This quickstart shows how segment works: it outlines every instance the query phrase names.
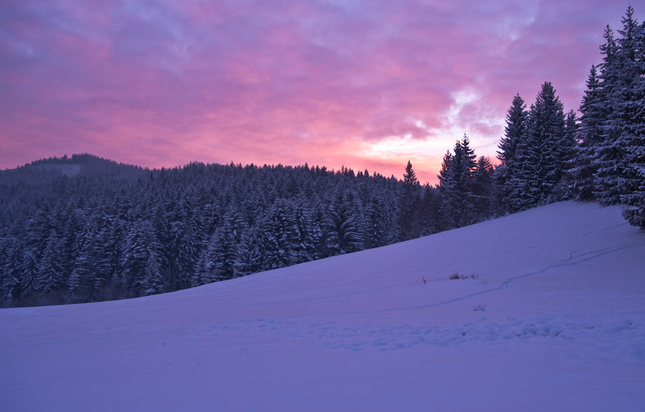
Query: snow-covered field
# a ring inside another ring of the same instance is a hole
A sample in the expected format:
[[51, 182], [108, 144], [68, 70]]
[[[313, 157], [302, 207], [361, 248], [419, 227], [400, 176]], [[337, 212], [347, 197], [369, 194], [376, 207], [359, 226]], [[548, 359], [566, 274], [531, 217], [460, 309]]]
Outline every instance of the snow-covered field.
[[[170, 294], [130, 300], [81, 305], [0, 310], [0, 411], [641, 411], [645, 410], [645, 234], [628, 225], [620, 215], [620, 208], [564, 202], [408, 242], [263, 273]], [[477, 279], [448, 280], [454, 271]]]

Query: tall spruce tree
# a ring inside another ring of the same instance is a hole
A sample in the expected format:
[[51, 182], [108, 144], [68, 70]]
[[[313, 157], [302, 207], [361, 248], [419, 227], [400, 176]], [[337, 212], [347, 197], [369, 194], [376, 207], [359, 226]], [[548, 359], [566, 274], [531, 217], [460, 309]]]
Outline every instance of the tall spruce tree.
[[327, 232], [326, 245], [329, 251], [330, 255], [336, 255], [358, 251], [364, 249], [364, 221], [357, 194], [349, 189], [340, 190], [334, 195], [328, 210], [328, 215], [326, 224]]
[[64, 280], [64, 270], [62, 248], [62, 244], [55, 231], [51, 229], [50, 235], [43, 253], [38, 267], [39, 271], [38, 277], [39, 293], [45, 294], [62, 287]]
[[399, 192], [398, 201], [398, 218], [396, 224], [397, 235], [396, 237], [399, 241], [412, 239], [418, 237], [422, 231], [420, 219], [418, 212], [420, 197], [421, 187], [410, 161], [408, 161], [403, 177], [403, 181]]
[[[624, 151], [625, 168], [623, 172], [627, 193], [621, 194], [620, 201], [628, 205], [623, 213], [624, 217], [633, 225], [645, 230], [645, 22], [638, 28], [635, 19], [629, 27], [635, 26], [633, 37], [633, 58], [629, 60], [628, 69], [630, 80], [629, 91], [624, 92], [626, 101], [618, 108], [625, 120], [623, 130], [618, 140]], [[627, 13], [631, 18], [631, 6]]]
[[1, 251], [3, 258], [3, 265], [0, 269], [3, 271], [2, 282], [0, 285], [0, 290], [2, 293], [2, 301], [10, 303], [10, 304], [26, 295], [21, 288], [20, 276], [23, 254], [23, 246], [14, 236], [6, 236], [4, 240]]
[[161, 260], [160, 247], [152, 223], [147, 220], [138, 219], [129, 231], [125, 239], [125, 244], [122, 261], [122, 281], [128, 297], [137, 297], [161, 292]]
[[558, 186], [562, 179], [564, 168], [575, 142], [570, 141], [566, 133], [564, 109], [550, 82], [545, 82], [537, 96], [536, 101], [529, 109], [526, 132], [518, 142], [516, 149], [517, 168], [509, 182], [509, 195], [507, 199], [509, 210], [516, 211], [563, 199]]
[[503, 165], [511, 168], [516, 157], [516, 150], [518, 142], [522, 137], [526, 130], [528, 113], [526, 110], [526, 105], [524, 101], [518, 93], [513, 99], [512, 104], [508, 111], [506, 118], [505, 135], [502, 137], [498, 146], [499, 150], [497, 156]]
[[377, 247], [389, 244], [392, 238], [392, 230], [393, 212], [387, 207], [387, 203], [382, 192], [381, 191], [372, 194], [367, 210], [366, 217], [366, 222], [368, 229], [368, 233], [369, 245], [372, 247]]
[[509, 197], [509, 181], [517, 171], [518, 166], [516, 161], [517, 155], [517, 147], [518, 143], [523, 137], [526, 131], [528, 113], [525, 102], [518, 93], [513, 99], [511, 106], [508, 110], [506, 117], [505, 135], [501, 139], [498, 148], [497, 157], [501, 162], [495, 171], [495, 178], [497, 185], [500, 189], [500, 195], [503, 197]]
[[264, 225], [265, 229], [264, 244], [264, 268], [268, 270], [288, 266], [297, 262], [297, 258], [296, 251], [294, 250], [297, 246], [295, 238], [296, 221], [292, 205], [288, 200], [281, 198], [276, 200], [265, 219]]
[[556, 197], [559, 199], [569, 199], [577, 195], [572, 186], [573, 179], [572, 175], [576, 165], [576, 157], [580, 143], [580, 124], [576, 113], [573, 109], [566, 114], [565, 123], [565, 135], [563, 139], [562, 160], [563, 158], [561, 181], [556, 187]]
[[319, 241], [322, 234], [319, 227], [316, 227], [310, 217], [310, 212], [307, 207], [305, 200], [301, 198], [293, 204], [292, 212], [293, 220], [293, 254], [295, 263], [300, 263], [310, 261], [315, 258], [316, 250], [316, 246]]
[[570, 187], [577, 200], [585, 201], [594, 200], [594, 177], [596, 170], [593, 160], [596, 148], [603, 141], [603, 125], [608, 113], [608, 109], [605, 102], [603, 89], [598, 77], [596, 66], [592, 65], [587, 83], [587, 87], [580, 108], [582, 115], [580, 119], [580, 128], [578, 133], [579, 143], [575, 148], [574, 159], [572, 167], [569, 171]]
[[[604, 36], [606, 43], [600, 47], [604, 56], [601, 66], [601, 75], [604, 98], [609, 109], [606, 117], [603, 122], [603, 131], [602, 138], [595, 147], [592, 160], [595, 171], [594, 182], [594, 195], [599, 202], [606, 205], [619, 203], [621, 195], [630, 193], [623, 176], [623, 172], [626, 165], [624, 161], [624, 147], [620, 139], [626, 124], [630, 121], [628, 117], [628, 111], [629, 98], [634, 50], [634, 44], [633, 40], [636, 22], [633, 18], [633, 10], [630, 5], [627, 12], [627, 16], [622, 19], [624, 30], [618, 30], [623, 38], [615, 39], [612, 30], [607, 26]], [[628, 35], [628, 40], [623, 37]]]
[[484, 156], [480, 156], [474, 171], [471, 186], [472, 198], [476, 221], [481, 221], [489, 217], [494, 214], [494, 192], [493, 167], [489, 159]]
[[470, 148], [470, 143], [466, 134], [461, 141], [456, 141], [453, 155], [449, 152], [444, 156], [442, 168], [438, 177], [440, 182], [439, 187], [442, 198], [442, 206], [441, 208], [443, 220], [447, 228], [453, 228], [465, 226], [474, 222], [475, 218], [474, 208], [472, 196], [472, 184], [474, 173], [476, 166], [474, 150]]
[[262, 255], [258, 228], [254, 226], [244, 232], [243, 236], [239, 245], [235, 262], [235, 277], [239, 277], [244, 276], [261, 271], [263, 259]]

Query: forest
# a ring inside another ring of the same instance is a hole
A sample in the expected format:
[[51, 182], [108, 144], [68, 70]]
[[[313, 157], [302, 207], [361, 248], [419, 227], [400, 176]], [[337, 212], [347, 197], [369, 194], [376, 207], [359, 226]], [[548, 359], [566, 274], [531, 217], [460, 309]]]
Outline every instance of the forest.
[[625, 204], [624, 217], [633, 225], [645, 230], [645, 24], [638, 23], [630, 6], [617, 33], [607, 26], [600, 49], [602, 61], [591, 67], [580, 108], [566, 112], [551, 82], [543, 83], [529, 108], [519, 94], [512, 98], [496, 161], [476, 155], [466, 134], [444, 155], [437, 186], [421, 185], [410, 162], [403, 169], [402, 179], [343, 167], [337, 171], [317, 166], [191, 164], [171, 169], [144, 169], [85, 154], [42, 159], [15, 169], [0, 171], [0, 307], [77, 303], [129, 298], [178, 290], [323, 258], [405, 241], [562, 200], [596, 201], [604, 205]]

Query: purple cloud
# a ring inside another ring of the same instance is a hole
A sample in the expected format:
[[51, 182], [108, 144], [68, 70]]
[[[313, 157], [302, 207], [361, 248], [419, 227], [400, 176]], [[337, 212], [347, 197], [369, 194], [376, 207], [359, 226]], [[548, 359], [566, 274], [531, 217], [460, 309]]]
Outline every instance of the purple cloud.
[[[319, 164], [334, 168], [345, 166], [400, 176], [409, 158], [423, 180], [434, 182], [441, 156], [466, 132], [479, 154], [494, 156], [504, 117], [514, 95], [519, 92], [530, 105], [544, 80], [553, 82], [567, 110], [578, 108], [590, 64], [600, 62], [599, 48], [606, 23], [617, 29], [628, 2], [584, 1], [426, 1], [183, 1], [5, 1], [0, 6], [0, 168], [11, 168], [42, 157], [88, 152], [119, 161], [154, 167], [183, 165], [191, 161], [248, 163]], [[645, 7], [632, 3], [638, 16]]]

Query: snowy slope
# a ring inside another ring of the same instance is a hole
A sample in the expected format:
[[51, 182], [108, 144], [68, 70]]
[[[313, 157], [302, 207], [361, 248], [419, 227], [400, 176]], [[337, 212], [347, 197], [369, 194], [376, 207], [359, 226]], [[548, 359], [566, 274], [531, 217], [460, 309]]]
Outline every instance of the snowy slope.
[[[416, 240], [168, 294], [124, 301], [81, 305], [0, 310], [0, 411], [497, 411], [645, 411], [645, 235], [624, 222], [619, 208], [564, 202]], [[454, 272], [479, 275], [477, 279], [448, 280]]]

